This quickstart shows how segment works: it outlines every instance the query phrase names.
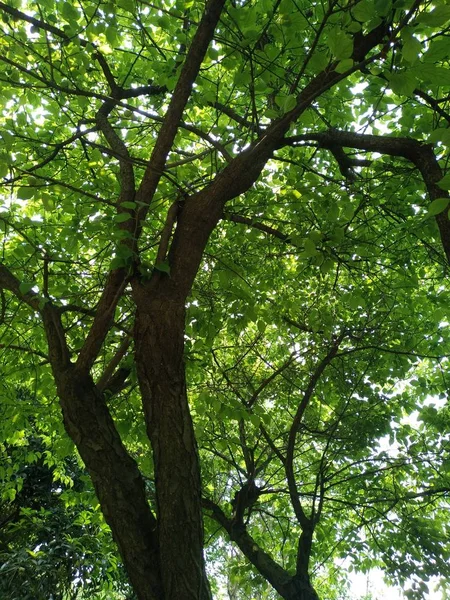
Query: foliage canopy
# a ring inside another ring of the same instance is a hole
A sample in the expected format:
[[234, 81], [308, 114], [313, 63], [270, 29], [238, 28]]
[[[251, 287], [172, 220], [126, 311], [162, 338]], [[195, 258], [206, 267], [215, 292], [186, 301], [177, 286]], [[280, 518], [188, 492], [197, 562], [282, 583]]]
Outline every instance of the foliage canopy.
[[[343, 598], [347, 572], [379, 567], [412, 598], [422, 598], [432, 575], [441, 578], [442, 590], [450, 579], [448, 497], [450, 488], [448, 383], [450, 226], [449, 222], [450, 72], [449, 58], [450, 2], [443, 0], [211, 0], [207, 3], [190, 0], [79, 0], [75, 2], [11, 0], [1, 3], [0, 74], [1, 89], [0, 150], [2, 252], [0, 265], [2, 498], [0, 524], [7, 541], [0, 548], [0, 589], [11, 589], [11, 563], [19, 570], [21, 558], [56, 560], [41, 539], [28, 533], [24, 523], [46, 524], [63, 548], [69, 538], [78, 551], [67, 550], [61, 598], [71, 586], [71, 597], [104, 593], [121, 595], [124, 584], [118, 560], [128, 573], [131, 592], [140, 600], [275, 597], [305, 600]], [[42, 501], [43, 513], [23, 500], [26, 486]], [[119, 549], [115, 557], [99, 514], [97, 501]], [[37, 469], [46, 474], [32, 482]]]

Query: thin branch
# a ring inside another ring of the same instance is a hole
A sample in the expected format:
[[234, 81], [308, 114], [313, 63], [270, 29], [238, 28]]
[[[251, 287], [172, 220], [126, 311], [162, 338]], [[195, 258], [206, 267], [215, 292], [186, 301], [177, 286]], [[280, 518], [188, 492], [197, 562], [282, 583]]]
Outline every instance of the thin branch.
[[248, 120], [244, 117], [240, 116], [237, 112], [230, 107], [220, 102], [217, 101], [213, 102], [207, 102], [211, 107], [215, 108], [223, 113], [239, 124], [255, 132], [260, 133], [260, 128], [253, 122]]
[[421, 98], [440, 115], [450, 124], [450, 114], [443, 109], [439, 105], [439, 101], [435, 100], [433, 97], [419, 89], [415, 89], [413, 93]]
[[375, 345], [367, 345], [358, 347], [348, 349], [344, 349], [335, 356], [343, 356], [351, 354], [356, 352], [368, 350], [375, 350], [381, 353], [387, 353], [406, 356], [410, 356], [415, 358], [424, 359], [441, 360], [447, 356], [445, 355], [431, 355], [418, 353], [410, 351], [403, 351], [399, 349], [389, 348], [384, 347]]
[[261, 422], [260, 426], [260, 430], [264, 437], [268, 445], [284, 466], [285, 463], [285, 457], [275, 444], [264, 425]]
[[308, 529], [310, 525], [310, 520], [306, 515], [299, 499], [299, 493], [294, 470], [294, 457], [297, 434], [300, 428], [302, 419], [306, 409], [313, 394], [317, 384], [326, 368], [336, 356], [340, 344], [344, 338], [345, 334], [343, 331], [336, 339], [331, 346], [328, 352], [318, 364], [310, 378], [308, 385], [304, 393], [301, 401], [294, 416], [289, 432], [285, 466], [291, 501], [295, 514], [302, 528]]
[[[326, 131], [289, 137], [280, 142], [279, 147], [286, 145], [296, 145], [305, 141], [317, 141], [325, 147], [335, 145], [384, 154], [405, 158], [414, 164], [420, 171], [431, 201], [442, 197], [449, 198], [449, 193], [438, 186], [438, 182], [443, 178], [443, 172], [435, 155], [432, 145], [407, 137], [392, 137], [363, 134], [331, 129]], [[443, 249], [450, 264], [450, 221], [446, 210], [435, 216], [440, 233]]]
[[49, 301], [43, 302], [39, 295], [32, 290], [30, 290], [25, 293], [21, 292], [21, 283], [6, 266], [0, 263], [0, 288], [8, 290], [13, 293], [16, 297], [42, 316], [45, 330], [49, 347], [49, 359], [53, 367], [65, 369], [70, 365], [70, 354], [60, 316], [53, 306]]
[[[109, 66], [106, 60], [94, 43], [77, 36], [80, 46], [85, 47], [89, 46], [94, 47], [95, 51], [92, 55], [98, 62], [111, 89], [112, 94], [116, 97], [121, 98], [132, 98], [144, 95], [152, 95], [164, 93], [168, 89], [164, 86], [157, 86], [149, 85], [127, 90], [122, 90], [116, 83]], [[0, 10], [10, 15], [15, 19], [25, 21], [37, 28], [51, 33], [58, 38], [66, 42], [72, 41], [73, 37], [68, 35], [62, 30], [55, 26], [27, 14], [0, 1]], [[86, 92], [82, 90], [67, 90], [59, 86], [55, 88], [72, 94], [93, 96], [105, 100], [105, 97], [91, 92]], [[50, 87], [56, 87], [56, 82], [45, 82]], [[28, 74], [32, 75], [34, 74], [28, 71]]]
[[42, 352], [33, 349], [28, 346], [24, 346], [13, 344], [4, 343], [0, 343], [0, 347], [1, 349], [12, 350], [16, 350], [21, 352], [28, 353], [38, 356], [48, 361], [48, 355]]
[[[34, 177], [56, 185], [59, 185], [77, 193], [77, 194], [81, 194], [98, 202], [101, 202], [115, 207], [115, 203], [107, 200], [85, 190], [76, 187], [62, 180], [57, 179], [47, 176], [43, 176], [38, 174], [34, 172], [31, 172], [26, 169], [22, 169], [18, 167], [13, 167], [18, 171], [24, 174], [32, 174]], [[18, 177], [8, 181], [5, 183], [11, 183], [16, 181], [19, 179]]]
[[233, 213], [225, 212], [221, 219], [233, 222], [247, 225], [247, 226], [261, 231], [277, 238], [284, 242], [291, 243], [291, 239], [289, 235], [285, 234], [274, 228], [253, 220], [251, 218], [239, 215]]
[[117, 351], [108, 364], [100, 378], [98, 380], [96, 385], [100, 391], [104, 391], [104, 390], [108, 385], [112, 376], [119, 365], [121, 361], [126, 354], [131, 343], [132, 337], [128, 336], [124, 338]]
[[96, 313], [91, 327], [83, 345], [79, 353], [76, 365], [77, 370], [83, 373], [89, 371], [93, 365], [97, 357], [106, 336], [114, 320], [114, 315], [116, 307], [128, 282], [127, 271], [125, 268], [119, 268], [110, 272], [108, 278], [96, 309]]
[[255, 391], [251, 397], [246, 404], [248, 408], [252, 407], [258, 399], [259, 396], [274, 379], [290, 366], [294, 360], [296, 356], [296, 352], [293, 352], [289, 358], [279, 367], [273, 371], [273, 373], [263, 381]]
[[300, 81], [315, 51], [320, 39], [322, 33], [325, 27], [328, 20], [332, 14], [337, 1], [335, 0], [333, 2], [329, 2], [328, 10], [324, 14], [323, 18], [320, 24], [313, 41], [308, 51], [306, 56], [293, 84], [291, 86], [289, 90], [289, 94], [294, 94], [298, 87]]
[[97, 111], [96, 120], [98, 127], [103, 133], [111, 148], [119, 158], [119, 163], [120, 173], [119, 177], [120, 185], [120, 192], [118, 200], [118, 213], [122, 212], [127, 209], [120, 208], [120, 203], [126, 201], [133, 201], [135, 192], [135, 181], [133, 163], [126, 145], [117, 134], [111, 124], [109, 123], [107, 114], [108, 108], [108, 104], [104, 103], [102, 107]]
[[165, 261], [170, 240], [174, 226], [176, 221], [177, 215], [180, 209], [180, 201], [177, 199], [169, 208], [167, 214], [166, 219], [161, 235], [156, 258], [155, 263], [156, 267]]

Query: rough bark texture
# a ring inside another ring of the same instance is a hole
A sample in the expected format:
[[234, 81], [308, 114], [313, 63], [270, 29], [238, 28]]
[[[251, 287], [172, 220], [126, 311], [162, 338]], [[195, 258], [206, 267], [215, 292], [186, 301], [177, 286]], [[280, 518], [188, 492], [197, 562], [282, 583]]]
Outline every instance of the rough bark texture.
[[148, 434], [152, 444], [156, 487], [158, 527], [158, 544], [164, 593], [166, 600], [174, 598], [198, 600], [211, 598], [203, 558], [203, 526], [201, 504], [201, 486], [199, 460], [193, 427], [187, 399], [183, 354], [184, 346], [184, 323], [185, 315], [184, 302], [178, 302], [165, 295], [154, 297], [148, 303], [139, 292], [137, 298], [137, 312], [135, 328], [136, 363]]
[[134, 589], [140, 600], [158, 600], [163, 597], [160, 576], [156, 534], [156, 521], [150, 509], [145, 496], [144, 482], [135, 462], [129, 455], [123, 445], [102, 395], [96, 388], [90, 376], [83, 376], [71, 367], [62, 372], [55, 374], [63, 415], [65, 428], [77, 447], [91, 477], [106, 520], [111, 528]]

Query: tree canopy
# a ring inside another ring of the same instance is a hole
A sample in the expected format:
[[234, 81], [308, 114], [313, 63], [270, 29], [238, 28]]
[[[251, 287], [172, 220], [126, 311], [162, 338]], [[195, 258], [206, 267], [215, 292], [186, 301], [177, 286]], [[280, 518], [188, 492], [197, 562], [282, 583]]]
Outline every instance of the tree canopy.
[[137, 598], [141, 600], [279, 598], [305, 600], [346, 598], [348, 572], [379, 568], [412, 599], [425, 597], [432, 576], [445, 591], [450, 580], [448, 499], [450, 488], [448, 380], [449, 355], [450, 167], [450, 1], [444, 0], [87, 0], [0, 0], [0, 154], [2, 246], [0, 268], [1, 434], [0, 587], [5, 598], [25, 600], [31, 571], [43, 573], [32, 594], [40, 598]]

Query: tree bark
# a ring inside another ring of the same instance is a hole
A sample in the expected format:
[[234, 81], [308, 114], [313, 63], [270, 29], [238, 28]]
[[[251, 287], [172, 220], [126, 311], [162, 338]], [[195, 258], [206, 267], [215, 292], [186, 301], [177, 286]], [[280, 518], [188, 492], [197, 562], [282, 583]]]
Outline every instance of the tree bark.
[[287, 588], [284, 596], [282, 597], [288, 600], [319, 600], [319, 596], [311, 584], [308, 576], [305, 578], [295, 577]]
[[135, 295], [137, 310], [135, 330], [136, 364], [148, 435], [152, 445], [155, 472], [158, 526], [158, 544], [162, 579], [165, 599], [208, 600], [211, 596], [205, 570], [203, 554], [203, 525], [201, 505], [201, 484], [198, 452], [187, 397], [183, 355], [185, 314], [184, 301], [156, 291], [150, 298], [143, 289], [135, 286]]
[[105, 518], [112, 531], [134, 590], [140, 600], [162, 600], [162, 591], [156, 534], [156, 520], [151, 511], [146, 499], [143, 479], [135, 462], [124, 448], [102, 394], [98, 391], [90, 376], [81, 374], [71, 365], [62, 372], [54, 372], [66, 430], [76, 445], [90, 475]]

